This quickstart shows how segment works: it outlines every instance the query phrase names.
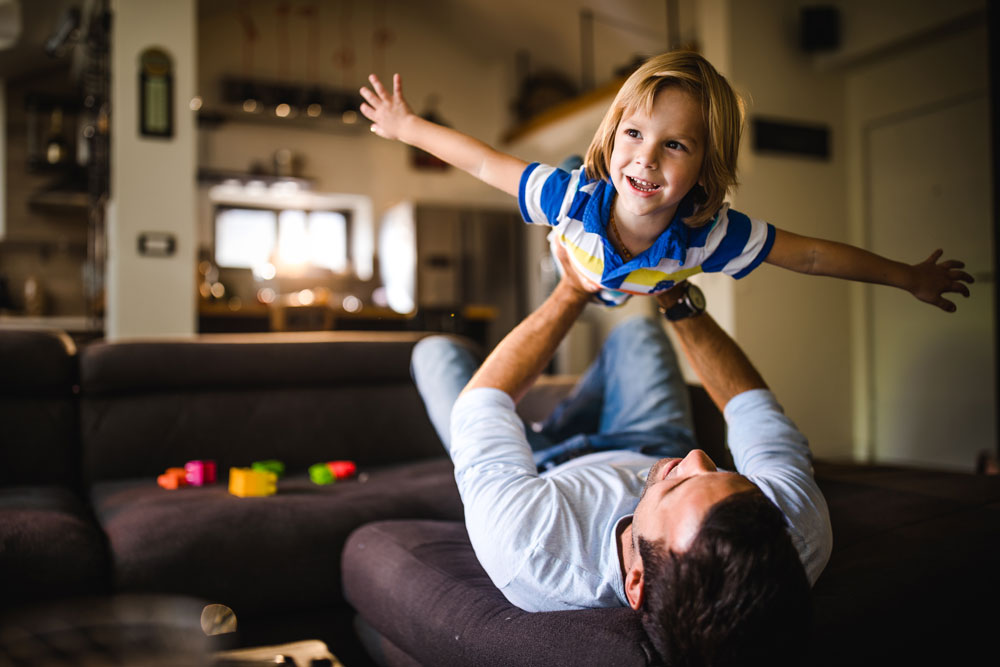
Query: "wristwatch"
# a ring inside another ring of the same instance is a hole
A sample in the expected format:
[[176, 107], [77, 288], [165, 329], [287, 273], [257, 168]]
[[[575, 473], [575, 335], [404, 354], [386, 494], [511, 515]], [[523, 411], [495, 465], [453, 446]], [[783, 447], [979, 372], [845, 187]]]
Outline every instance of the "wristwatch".
[[685, 280], [682, 284], [682, 295], [675, 304], [668, 308], [661, 306], [658, 308], [668, 321], [676, 321], [699, 315], [705, 311], [706, 307], [706, 300], [702, 291], [695, 285]]

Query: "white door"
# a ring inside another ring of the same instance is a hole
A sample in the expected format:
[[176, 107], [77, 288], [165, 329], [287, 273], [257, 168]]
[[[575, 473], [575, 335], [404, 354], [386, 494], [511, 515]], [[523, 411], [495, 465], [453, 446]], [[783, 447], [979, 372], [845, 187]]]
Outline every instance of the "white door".
[[994, 297], [989, 102], [984, 90], [927, 105], [871, 123], [866, 129], [870, 247], [876, 253], [911, 262], [921, 260], [937, 247], [944, 247], [945, 257], [962, 259], [976, 279], [970, 298], [953, 295], [959, 309], [952, 315], [920, 302], [901, 290], [871, 287], [871, 339], [872, 437], [876, 461], [971, 470], [979, 450], [995, 451], [997, 443], [994, 342]]

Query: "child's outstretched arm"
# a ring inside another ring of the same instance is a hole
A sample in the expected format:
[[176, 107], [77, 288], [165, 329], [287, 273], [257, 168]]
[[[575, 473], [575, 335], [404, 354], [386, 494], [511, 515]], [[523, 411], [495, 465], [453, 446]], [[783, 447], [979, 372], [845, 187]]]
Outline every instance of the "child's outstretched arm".
[[964, 263], [957, 260], [938, 261], [942, 253], [941, 249], [936, 250], [925, 261], [912, 265], [904, 264], [847, 244], [802, 236], [776, 229], [775, 241], [765, 262], [803, 273], [836, 277], [852, 280], [893, 286], [909, 291], [917, 298], [949, 312], [955, 312], [956, 305], [943, 297], [944, 293], [959, 293], [968, 298], [969, 292], [966, 284], [974, 281], [971, 275], [962, 270]]
[[373, 121], [372, 131], [385, 138], [398, 140], [426, 151], [491, 185], [517, 197], [521, 176], [528, 163], [499, 151], [480, 141], [452, 129], [435, 124], [414, 114], [402, 94], [401, 76], [394, 74], [392, 92], [387, 91], [377, 77], [373, 74], [368, 77], [372, 88], [362, 88], [360, 92], [365, 101], [360, 108], [364, 116]]

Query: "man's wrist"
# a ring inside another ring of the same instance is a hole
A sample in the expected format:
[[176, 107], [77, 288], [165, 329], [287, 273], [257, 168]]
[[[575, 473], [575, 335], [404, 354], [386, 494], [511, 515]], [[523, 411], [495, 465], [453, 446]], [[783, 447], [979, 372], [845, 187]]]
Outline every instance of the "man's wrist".
[[680, 300], [684, 293], [684, 287], [683, 282], [678, 282], [668, 290], [655, 293], [654, 296], [659, 306], [662, 310], [666, 310], [674, 306]]
[[585, 290], [568, 280], [564, 279], [559, 282], [556, 288], [555, 292], [567, 300], [584, 304], [590, 301], [592, 293]]

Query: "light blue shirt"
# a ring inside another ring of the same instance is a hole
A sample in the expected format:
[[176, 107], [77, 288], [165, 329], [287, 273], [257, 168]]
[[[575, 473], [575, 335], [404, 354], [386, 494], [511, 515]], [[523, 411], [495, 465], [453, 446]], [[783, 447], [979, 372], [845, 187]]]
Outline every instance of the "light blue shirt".
[[[480, 388], [464, 392], [453, 407], [451, 427], [452, 443], [450, 451], [471, 542], [485, 571], [510, 602], [527, 612], [627, 606], [618, 555], [617, 527], [632, 516], [644, 486], [646, 474], [657, 458], [628, 451], [610, 451], [584, 455], [539, 475], [513, 400], [499, 389]], [[829, 558], [832, 541], [827, 505], [813, 478], [807, 441], [784, 414], [771, 392], [762, 389], [745, 392], [731, 400], [724, 410], [729, 429], [729, 443], [737, 469], [754, 483], [786, 514], [790, 533], [811, 582], [815, 582]]]

